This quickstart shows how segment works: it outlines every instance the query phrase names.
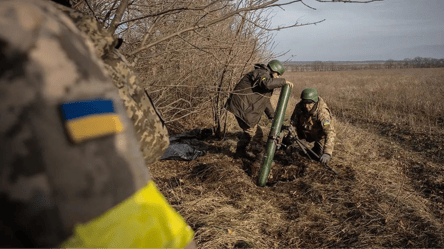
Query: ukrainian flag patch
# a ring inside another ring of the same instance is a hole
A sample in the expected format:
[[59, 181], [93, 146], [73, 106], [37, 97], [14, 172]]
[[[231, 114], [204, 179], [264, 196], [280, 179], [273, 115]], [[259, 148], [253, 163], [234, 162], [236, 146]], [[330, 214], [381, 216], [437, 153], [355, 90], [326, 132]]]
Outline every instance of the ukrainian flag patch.
[[330, 124], [330, 120], [326, 120], [328, 121], [325, 121], [321, 124], [324, 126], [325, 126]]
[[61, 105], [62, 116], [65, 122], [65, 127], [70, 138], [73, 142], [78, 143], [91, 139], [121, 132], [123, 128], [118, 116], [115, 112], [112, 100], [96, 99], [92, 100], [85, 100], [65, 103]]

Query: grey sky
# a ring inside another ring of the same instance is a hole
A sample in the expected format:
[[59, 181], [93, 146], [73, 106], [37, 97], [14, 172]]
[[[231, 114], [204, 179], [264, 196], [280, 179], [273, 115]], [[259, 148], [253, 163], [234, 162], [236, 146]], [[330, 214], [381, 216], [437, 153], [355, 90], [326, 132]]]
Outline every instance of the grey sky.
[[349, 3], [320, 3], [313, 0], [304, 0], [305, 3], [317, 9], [315, 11], [300, 4], [295, 4], [284, 7], [285, 11], [275, 9], [272, 26], [292, 24], [296, 21], [300, 23], [314, 22], [324, 19], [327, 20], [319, 24], [287, 29], [276, 32], [275, 41], [277, 45], [272, 49], [276, 54], [291, 50], [279, 60], [308, 61], [320, 60], [324, 61], [365, 60], [386, 60], [390, 59], [401, 60], [405, 58], [413, 58], [417, 56], [437, 58], [444, 58], [444, 0], [387, 0], [365, 4]]

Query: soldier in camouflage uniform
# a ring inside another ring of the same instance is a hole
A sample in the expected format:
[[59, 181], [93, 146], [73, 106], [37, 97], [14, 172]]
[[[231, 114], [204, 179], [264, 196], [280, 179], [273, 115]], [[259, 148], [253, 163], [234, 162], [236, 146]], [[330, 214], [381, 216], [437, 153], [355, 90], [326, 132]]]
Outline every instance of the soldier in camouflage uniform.
[[292, 88], [293, 84], [280, 77], [285, 70], [282, 64], [276, 60], [272, 60], [267, 65], [261, 64], [255, 64], [254, 70], [244, 76], [236, 86], [229, 98], [226, 104], [227, 110], [234, 114], [240, 127], [244, 131], [237, 145], [235, 158], [244, 157], [248, 157], [247, 148], [251, 140], [252, 151], [260, 157], [263, 150], [263, 133], [261, 128], [258, 124], [264, 112], [270, 120], [274, 118], [274, 111], [271, 105], [270, 99], [273, 93], [273, 89], [281, 87], [288, 83]]
[[288, 137], [297, 135], [299, 139], [304, 139], [308, 142], [316, 142], [312, 150], [318, 155], [320, 156], [320, 160], [324, 165], [330, 160], [333, 152], [335, 133], [333, 123], [333, 115], [325, 102], [318, 94], [317, 90], [313, 88], [305, 88], [301, 94], [301, 101], [296, 105], [291, 118], [291, 126], [295, 128], [296, 132], [294, 129], [289, 129], [292, 131], [283, 142], [292, 140]]
[[78, 11], [58, 4], [53, 4], [70, 17], [79, 29], [91, 39], [96, 49], [97, 56], [103, 59], [106, 68], [112, 77], [114, 85], [119, 89], [119, 94], [124, 103], [128, 115], [132, 120], [137, 133], [141, 148], [147, 165], [157, 161], [169, 145], [168, 132], [165, 126], [153, 104], [148, 94], [142, 87], [126, 58], [115, 48], [118, 40], [106, 30], [101, 27], [94, 17], [86, 15]]
[[[131, 86], [135, 83], [132, 75], [118, 62], [115, 67], [122, 73], [122, 84], [120, 92], [113, 86], [103, 63], [98, 57], [107, 54], [114, 49], [113, 41], [104, 37], [104, 46], [98, 46], [65, 15], [48, 2], [35, 0], [5, 0], [0, 2], [0, 94], [2, 103], [0, 107], [0, 196], [2, 207], [0, 222], [0, 247], [52, 247], [57, 246], [74, 234], [79, 225], [88, 227], [89, 222], [113, 211], [115, 207], [125, 205], [130, 197], [144, 189], [150, 181], [150, 176], [140, 150], [140, 136], [145, 149], [152, 151], [145, 155], [148, 162], [153, 162], [159, 158], [168, 144], [167, 133], [149, 100], [144, 101], [144, 91]], [[181, 244], [168, 243], [155, 246], [182, 247], [192, 240], [192, 232], [180, 216], [169, 207], [169, 217], [183, 226], [178, 230], [182, 231]], [[133, 98], [125, 102], [125, 109], [121, 99], [129, 96]], [[134, 134], [141, 127], [145, 127], [144, 131], [138, 132], [139, 140]], [[80, 15], [76, 23], [82, 23]]]

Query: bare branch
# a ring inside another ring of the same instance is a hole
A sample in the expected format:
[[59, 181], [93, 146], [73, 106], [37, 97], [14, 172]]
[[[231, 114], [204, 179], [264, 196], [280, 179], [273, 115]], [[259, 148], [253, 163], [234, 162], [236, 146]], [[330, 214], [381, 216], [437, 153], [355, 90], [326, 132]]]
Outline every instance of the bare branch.
[[115, 0], [113, 4], [107, 13], [104, 18], [104, 22], [106, 22], [106, 20], [108, 20], [111, 14], [111, 13], [118, 1], [119, 0]]
[[94, 17], [98, 23], [101, 23], [98, 19], [94, 11], [89, 4], [87, 0], [84, 0], [87, 5], [89, 9], [92, 13]]
[[148, 30], [144, 36], [141, 44], [142, 48], [144, 46], [146, 41], [151, 34], [152, 31], [156, 25], [156, 23], [159, 17], [157, 17], [153, 22]]
[[296, 27], [298, 27], [310, 25], [315, 25], [319, 23], [323, 22], [327, 19], [324, 19], [319, 21], [308, 23], [300, 23], [296, 22], [295, 24], [286, 26], [279, 26], [276, 28], [269, 28], [259, 25], [256, 23], [249, 20], [246, 20], [256, 27], [267, 31], [278, 31], [282, 29], [286, 29]]
[[209, 54], [217, 61], [222, 64], [222, 63], [217, 56], [213, 53], [208, 51], [193, 44], [189, 42], [185, 39], [179, 35], [178, 36], [178, 37], [191, 46], [201, 51]]
[[127, 10], [129, 0], [122, 0], [116, 12], [115, 16], [112, 21], [108, 30], [109, 33], [114, 33], [117, 28], [118, 24], [121, 20], [125, 11]]
[[314, 8], [308, 5], [303, 1], [301, 0], [300, 2], [307, 7], [311, 9], [316, 10], [316, 8]]
[[380, 1], [385, 1], [383, 0], [369, 0], [361, 1], [357, 0], [359, 1], [351, 0], [315, 0], [318, 2], [335, 2], [352, 3], [368, 3]]
[[179, 13], [177, 12], [184, 11], [193, 11], [204, 10], [217, 2], [219, 1], [215, 1], [205, 6], [191, 8], [189, 7], [184, 7], [172, 9], [170, 9], [156, 13], [152, 14], [150, 14], [139, 17], [124, 21], [118, 24], [118, 26], [126, 23], [140, 20], [151, 17], [162, 16], [160, 15]]
[[81, 4], [85, 2], [85, 0], [80, 0], [80, 1], [76, 3], [73, 7], [75, 9], [77, 9]]
[[145, 46], [137, 49], [129, 54], [133, 55], [139, 52], [148, 48], [156, 45], [164, 41], [172, 38], [186, 32], [207, 27], [215, 24], [225, 20], [231, 17], [240, 13], [245, 12], [262, 9], [270, 7], [273, 7], [285, 5], [296, 2], [299, 2], [300, 0], [291, 1], [291, 2], [285, 4], [273, 5], [279, 0], [274, 0], [263, 3], [263, 4], [251, 7], [247, 7], [236, 10], [226, 14], [219, 18], [214, 19], [205, 24], [196, 25], [191, 27], [189, 27], [169, 35]]

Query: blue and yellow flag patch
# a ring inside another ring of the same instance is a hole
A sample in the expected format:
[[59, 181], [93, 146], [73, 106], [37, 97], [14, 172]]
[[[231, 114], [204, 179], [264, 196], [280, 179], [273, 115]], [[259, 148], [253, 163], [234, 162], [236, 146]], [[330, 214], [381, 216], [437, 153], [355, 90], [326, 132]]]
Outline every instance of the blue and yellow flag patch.
[[121, 132], [123, 128], [118, 116], [115, 112], [112, 100], [95, 99], [93, 100], [87, 100], [65, 103], [60, 106], [61, 108], [63, 118], [65, 122], [65, 127], [72, 141], [78, 143], [91, 139]]
[[323, 122], [322, 125], [325, 126], [330, 124], [330, 120], [327, 120]]

